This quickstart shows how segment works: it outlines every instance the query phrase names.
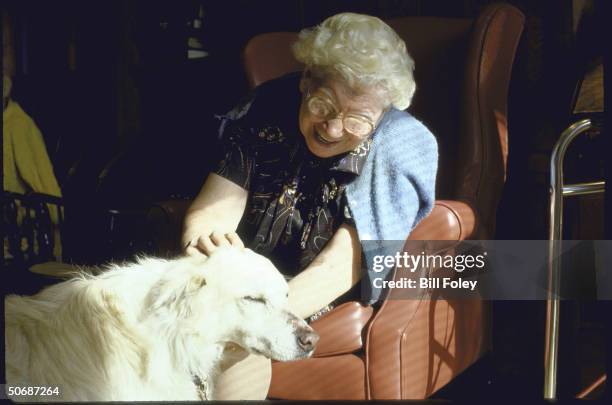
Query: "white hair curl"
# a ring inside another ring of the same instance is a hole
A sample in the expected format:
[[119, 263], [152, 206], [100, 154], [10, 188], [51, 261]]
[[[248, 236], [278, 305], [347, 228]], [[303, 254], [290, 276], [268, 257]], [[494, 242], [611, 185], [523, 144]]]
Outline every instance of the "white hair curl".
[[341, 13], [328, 18], [316, 27], [305, 29], [300, 32], [298, 41], [292, 46], [296, 59], [305, 65], [307, 70], [318, 78], [339, 77], [352, 89], [369, 89], [374, 88], [381, 91], [386, 102], [401, 110], [409, 108], [416, 86], [413, 75], [414, 61], [408, 53], [404, 42], [391, 27], [378, 18], [354, 13]]

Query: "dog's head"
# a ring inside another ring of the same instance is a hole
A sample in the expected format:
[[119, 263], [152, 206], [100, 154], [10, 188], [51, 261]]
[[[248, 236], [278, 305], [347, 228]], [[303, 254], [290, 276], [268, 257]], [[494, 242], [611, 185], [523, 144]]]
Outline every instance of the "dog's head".
[[[294, 360], [308, 357], [312, 354], [319, 337], [307, 323], [289, 311], [288, 304], [288, 286], [284, 278], [268, 259], [245, 248], [228, 247], [218, 249], [208, 258], [203, 256], [181, 259], [176, 272], [183, 273], [183, 267], [189, 267], [187, 279], [178, 289], [180, 292], [171, 295], [171, 301], [164, 300], [158, 291], [156, 302], [165, 302], [165, 306], [173, 306], [181, 316], [189, 318], [188, 324], [193, 328], [202, 330], [196, 332], [216, 337], [218, 343], [235, 343], [252, 353], [261, 354], [269, 358], [282, 361]], [[176, 284], [181, 277], [177, 274], [172, 283]]]
[[288, 286], [284, 278], [268, 259], [248, 249], [233, 249], [219, 249], [208, 259], [208, 264], [215, 273], [209, 272], [210, 283], [219, 287], [219, 311], [227, 317], [219, 320], [220, 323], [227, 322], [230, 327], [229, 340], [252, 352], [277, 360], [286, 361], [308, 357], [313, 352], [319, 337], [304, 321], [289, 311], [288, 302]]

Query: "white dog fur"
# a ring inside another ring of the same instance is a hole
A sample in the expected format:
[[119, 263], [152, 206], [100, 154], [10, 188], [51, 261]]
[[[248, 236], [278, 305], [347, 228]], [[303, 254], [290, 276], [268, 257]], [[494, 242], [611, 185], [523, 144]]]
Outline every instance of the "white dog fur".
[[313, 351], [318, 337], [308, 325], [288, 310], [288, 287], [284, 279], [269, 260], [245, 248], [228, 247], [216, 250], [209, 258], [201, 255], [170, 260], [144, 258], [131, 265], [113, 265], [98, 276], [82, 274], [72, 279], [47, 288], [33, 297], [7, 296], [5, 303], [7, 385], [25, 387], [59, 387], [61, 396], [46, 396], [34, 398], [14, 397], [15, 400], [109, 401], [184, 400], [213, 399], [214, 382], [221, 370], [225, 348], [235, 343], [252, 353], [283, 361], [308, 357]]

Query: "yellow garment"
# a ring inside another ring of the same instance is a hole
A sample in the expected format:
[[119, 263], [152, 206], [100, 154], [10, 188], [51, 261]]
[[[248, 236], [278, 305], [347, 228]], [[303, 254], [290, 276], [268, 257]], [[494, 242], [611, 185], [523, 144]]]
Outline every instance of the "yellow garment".
[[[3, 184], [4, 190], [21, 194], [25, 194], [32, 191], [46, 194], [57, 197], [62, 197], [60, 188], [54, 174], [52, 165], [47, 152], [42, 134], [34, 122], [15, 101], [9, 100], [7, 107], [3, 112]], [[49, 205], [49, 210], [52, 222], [57, 225], [59, 221], [56, 207]], [[56, 258], [61, 256], [61, 245], [56, 243], [55, 249]], [[58, 231], [55, 236], [60, 236]]]
[[3, 150], [4, 190], [24, 194], [31, 191], [52, 195], [61, 198], [61, 191], [53, 172], [53, 168], [48, 155], [42, 135], [35, 123], [16, 102], [9, 100], [7, 107], [3, 113]]

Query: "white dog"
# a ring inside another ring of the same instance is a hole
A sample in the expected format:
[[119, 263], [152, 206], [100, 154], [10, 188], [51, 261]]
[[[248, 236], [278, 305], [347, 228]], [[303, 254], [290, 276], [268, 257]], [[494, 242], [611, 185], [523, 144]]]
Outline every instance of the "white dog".
[[97, 276], [83, 275], [47, 288], [33, 297], [10, 296], [6, 297], [6, 355], [7, 387], [59, 387], [54, 394], [30, 397], [14, 396], [14, 400], [111, 401], [154, 400], [197, 400], [214, 398], [213, 387], [220, 370], [225, 346], [236, 344], [250, 352], [283, 361], [305, 358], [313, 352], [318, 336], [304, 321], [288, 311], [288, 287], [284, 279], [269, 260], [245, 248], [228, 247], [216, 250], [209, 258], [200, 255], [168, 260], [147, 258], [126, 266], [115, 265]]

